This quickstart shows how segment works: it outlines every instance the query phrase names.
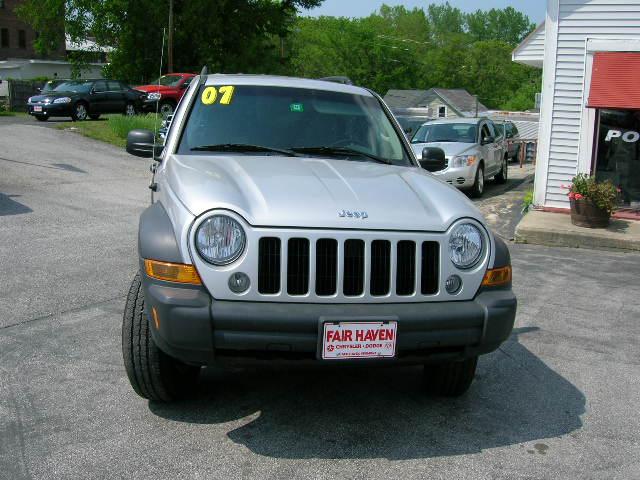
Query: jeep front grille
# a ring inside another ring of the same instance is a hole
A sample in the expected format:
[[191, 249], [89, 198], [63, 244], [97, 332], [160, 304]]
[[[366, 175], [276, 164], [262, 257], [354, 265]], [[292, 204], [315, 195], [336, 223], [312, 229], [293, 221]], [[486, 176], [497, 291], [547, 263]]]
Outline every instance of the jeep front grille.
[[[273, 295], [285, 290], [288, 296], [314, 295], [320, 297], [342, 296], [347, 297], [383, 297], [394, 294], [403, 297], [437, 294], [438, 290], [440, 248], [437, 241], [398, 240], [400, 241], [349, 239], [339, 242], [335, 239], [323, 238], [314, 241], [304, 238], [291, 238], [282, 242], [278, 237], [264, 237], [259, 239], [258, 264], [258, 292], [263, 295]], [[281, 285], [281, 278], [286, 281], [286, 285]], [[287, 253], [282, 252], [283, 242]]]
[[364, 291], [365, 245], [364, 241], [356, 239], [345, 240], [344, 248], [343, 283], [344, 296], [358, 296], [362, 295]]
[[[291, 238], [288, 242], [287, 275], [287, 293], [290, 295], [304, 295], [308, 293], [309, 283], [309, 240], [304, 238]], [[261, 252], [260, 258], [263, 256]]]
[[258, 272], [259, 270], [258, 281], [258, 289], [260, 293], [267, 294], [274, 294], [280, 292], [280, 270], [281, 242], [279, 238], [271, 237], [262, 237], [259, 242], [259, 252], [260, 250]]

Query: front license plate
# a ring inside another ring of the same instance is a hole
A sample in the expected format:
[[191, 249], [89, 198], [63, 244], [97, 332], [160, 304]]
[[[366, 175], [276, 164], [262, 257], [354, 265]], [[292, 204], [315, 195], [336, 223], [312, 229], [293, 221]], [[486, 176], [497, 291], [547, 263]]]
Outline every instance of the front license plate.
[[397, 321], [387, 322], [328, 322], [323, 324], [322, 359], [382, 358], [391, 358], [395, 356]]
[[34, 111], [35, 112], [42, 112], [42, 106], [35, 106], [33, 107]]

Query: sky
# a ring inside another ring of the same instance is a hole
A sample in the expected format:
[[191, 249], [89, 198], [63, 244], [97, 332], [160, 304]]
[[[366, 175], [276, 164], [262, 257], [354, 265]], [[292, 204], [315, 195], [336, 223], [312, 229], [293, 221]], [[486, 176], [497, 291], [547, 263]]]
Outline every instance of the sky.
[[[326, 15], [331, 16], [357, 17], [366, 16], [375, 11], [384, 3], [388, 5], [403, 5], [408, 8], [425, 7], [431, 3], [444, 3], [444, 0], [324, 0], [323, 4], [317, 8], [302, 12], [314, 16]], [[536, 25], [544, 20], [546, 8], [546, 1], [542, 0], [484, 0], [480, 2], [476, 0], [448, 0], [451, 5], [465, 11], [474, 11], [478, 9], [504, 8], [510, 6], [525, 13]]]

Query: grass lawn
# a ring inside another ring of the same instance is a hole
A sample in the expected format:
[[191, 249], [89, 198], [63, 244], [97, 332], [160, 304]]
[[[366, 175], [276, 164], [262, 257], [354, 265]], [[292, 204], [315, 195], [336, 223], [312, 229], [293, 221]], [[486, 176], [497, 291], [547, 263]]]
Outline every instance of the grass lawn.
[[14, 116], [17, 114], [14, 112], [0, 109], [0, 116]]
[[[112, 115], [104, 115], [98, 120], [90, 120], [79, 122], [75, 122], [69, 121], [56, 124], [56, 128], [65, 130], [67, 129], [88, 137], [122, 147], [126, 146], [126, 138], [129, 131], [135, 129], [144, 129], [153, 130], [156, 125], [155, 115], [140, 115], [129, 117], [118, 114]], [[157, 123], [158, 125], [162, 122], [159, 119]]]

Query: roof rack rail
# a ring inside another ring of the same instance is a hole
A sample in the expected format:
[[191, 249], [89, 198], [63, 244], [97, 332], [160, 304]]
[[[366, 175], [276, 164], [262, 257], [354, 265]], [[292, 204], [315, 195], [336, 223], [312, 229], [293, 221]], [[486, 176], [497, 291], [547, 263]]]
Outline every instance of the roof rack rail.
[[325, 81], [347, 85], [353, 85], [353, 83], [351, 79], [347, 77], [343, 76], [330, 76], [328, 77], [323, 77], [318, 79], [318, 80]]
[[208, 75], [208, 68], [205, 64], [202, 69], [200, 74], [199, 83], [200, 85], [204, 85], [206, 82]]

